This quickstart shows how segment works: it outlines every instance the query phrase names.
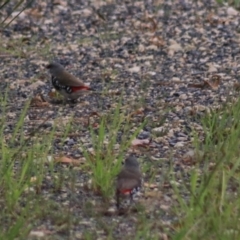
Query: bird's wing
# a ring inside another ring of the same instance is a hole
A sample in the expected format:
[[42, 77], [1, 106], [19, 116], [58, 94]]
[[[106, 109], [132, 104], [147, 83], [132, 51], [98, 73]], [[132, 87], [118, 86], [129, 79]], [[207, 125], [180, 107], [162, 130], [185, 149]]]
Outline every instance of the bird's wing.
[[131, 189], [142, 186], [141, 185], [141, 176], [140, 172], [133, 173], [125, 170], [125, 171], [119, 173], [119, 175], [117, 177], [117, 189], [121, 190], [124, 189]]
[[[60, 83], [64, 85], [71, 86], [85, 86], [85, 84], [80, 80], [71, 74], [66, 71], [64, 71], [64, 72], [59, 80]], [[67, 81], [65, 80], [66, 78], [67, 80]]]

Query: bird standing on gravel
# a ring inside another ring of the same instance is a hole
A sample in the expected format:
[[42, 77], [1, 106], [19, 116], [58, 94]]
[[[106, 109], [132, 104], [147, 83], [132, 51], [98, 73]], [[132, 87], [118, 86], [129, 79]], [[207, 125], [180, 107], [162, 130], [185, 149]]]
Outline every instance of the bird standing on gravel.
[[46, 66], [46, 67], [50, 72], [52, 76], [51, 80], [54, 88], [63, 95], [66, 99], [75, 100], [80, 97], [81, 93], [82, 95], [83, 90], [92, 90], [90, 87], [85, 84], [80, 80], [65, 70], [64, 68], [61, 64], [55, 63], [51, 63]]
[[132, 203], [134, 193], [135, 193], [140, 190], [142, 179], [142, 175], [140, 169], [139, 164], [137, 160], [134, 156], [131, 156], [126, 159], [123, 167], [117, 177], [116, 190], [116, 205], [118, 209], [120, 206], [120, 197], [125, 195], [129, 195], [130, 196], [130, 200]]

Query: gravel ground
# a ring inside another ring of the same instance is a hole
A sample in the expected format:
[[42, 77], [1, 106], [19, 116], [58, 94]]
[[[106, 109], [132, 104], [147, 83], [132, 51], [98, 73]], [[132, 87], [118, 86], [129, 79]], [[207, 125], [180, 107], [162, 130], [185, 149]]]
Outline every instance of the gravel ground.
[[[6, 139], [10, 134], [26, 101], [40, 93], [48, 101], [51, 89], [50, 78], [44, 66], [50, 59], [60, 62], [71, 72], [91, 85], [98, 93], [86, 94], [75, 104], [56, 104], [48, 103], [44, 106], [32, 106], [28, 112], [24, 126], [26, 134], [46, 118], [51, 117], [42, 127], [44, 131], [50, 131], [55, 119], [58, 123], [57, 132], [52, 150], [54, 154], [64, 154], [78, 159], [83, 157], [83, 153], [79, 150], [79, 141], [91, 148], [90, 138], [87, 123], [88, 116], [95, 114], [91, 119], [95, 124], [98, 120], [98, 115], [104, 115], [114, 110], [122, 95], [122, 105], [127, 113], [131, 115], [131, 123], [137, 126], [145, 119], [149, 120], [137, 138], [142, 139], [152, 139], [150, 147], [144, 150], [134, 150], [143, 163], [149, 162], [158, 170], [152, 184], [153, 188], [145, 198], [140, 200], [145, 207], [149, 219], [159, 219], [154, 228], [160, 235], [162, 226], [168, 226], [176, 217], [169, 212], [170, 205], [174, 204], [173, 192], [165, 177], [165, 171], [172, 165], [176, 175], [188, 166], [183, 157], [192, 147], [192, 132], [196, 131], [202, 137], [202, 128], [198, 118], [212, 108], [218, 107], [237, 95], [235, 89], [239, 79], [238, 59], [240, 55], [239, 44], [239, 13], [231, 7], [218, 7], [214, 1], [205, 0], [199, 1], [176, 0], [134, 1], [75, 1], [48, 0], [33, 5], [18, 16], [1, 34], [0, 62], [2, 83], [0, 89], [4, 92], [8, 84], [10, 88], [8, 104], [8, 126], [5, 130]], [[49, 218], [35, 223], [37, 232], [41, 229], [49, 230], [51, 239], [82, 239], [82, 230], [94, 231], [97, 240], [107, 235], [107, 226], [112, 224], [115, 239], [132, 239], [140, 220], [135, 213], [119, 215], [98, 214], [96, 218], [83, 207], [87, 197], [90, 201], [91, 206], [97, 212], [96, 203], [101, 202], [100, 198], [82, 188], [84, 182], [88, 181], [88, 176], [82, 173], [80, 168], [76, 168], [76, 182], [73, 200], [69, 200], [71, 195], [67, 187], [59, 193], [51, 193], [51, 187], [47, 182], [42, 195], [62, 204], [57, 206], [69, 206], [70, 201], [74, 202], [71, 212], [74, 219], [70, 232], [65, 232]], [[75, 134], [69, 134], [62, 145], [61, 135], [67, 122], [74, 115]], [[58, 166], [55, 171], [60, 170], [69, 178], [68, 167]], [[145, 173], [146, 182], [151, 176]], [[29, 237], [34, 236], [34, 230]]]

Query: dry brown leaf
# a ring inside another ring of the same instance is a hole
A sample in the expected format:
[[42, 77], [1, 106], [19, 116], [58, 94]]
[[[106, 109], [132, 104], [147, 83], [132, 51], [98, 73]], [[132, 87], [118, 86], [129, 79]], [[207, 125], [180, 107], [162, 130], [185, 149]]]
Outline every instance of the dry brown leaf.
[[221, 80], [221, 76], [217, 75], [213, 75], [210, 80], [206, 81], [208, 80], [203, 80], [203, 83], [199, 83], [193, 84], [195, 83], [188, 84], [188, 87], [200, 88], [202, 89], [206, 88], [210, 88], [214, 90], [217, 90], [220, 84]]
[[100, 117], [100, 114], [98, 112], [94, 111], [90, 113], [89, 116], [89, 117], [96, 116]]
[[236, 91], [240, 91], [240, 83], [238, 82], [234, 83], [234, 86], [233, 86]]
[[55, 91], [50, 91], [48, 94], [49, 98], [53, 99], [57, 97], [57, 92]]
[[142, 31], [147, 30], [151, 30], [152, 28], [152, 27], [151, 23], [141, 23], [140, 26], [140, 28]]
[[156, 33], [157, 27], [157, 23], [155, 19], [151, 16], [151, 18], [147, 13], [147, 15], [145, 14], [144, 20], [143, 18], [141, 22], [138, 22], [135, 24], [137, 28], [141, 28], [139, 29], [143, 31], [145, 30], [148, 30], [154, 33], [155, 31]]
[[188, 84], [188, 87], [190, 87], [203, 89], [209, 84], [205, 85], [207, 84], [204, 82], [202, 83], [195, 83], [197, 84], [192, 83]]
[[[231, 19], [225, 18], [221, 17], [223, 16], [220, 17], [211, 12], [211, 13], [208, 14], [206, 18], [206, 20], [212, 25], [216, 25], [214, 26], [221, 24], [228, 24], [230, 20]], [[238, 12], [236, 10], [232, 10], [236, 13]]]
[[151, 31], [154, 32], [157, 30], [157, 23], [154, 19], [153, 17], [148, 17], [148, 19], [151, 23], [152, 24]]
[[213, 75], [209, 81], [206, 81], [204, 80], [205, 83], [211, 87], [209, 88], [215, 89], [213, 90], [217, 90], [220, 84], [221, 80], [221, 76], [217, 75]]
[[169, 182], [164, 182], [163, 184], [163, 188], [170, 188], [171, 186]]
[[194, 157], [188, 156], [184, 156], [186, 157], [183, 157], [181, 162], [185, 165], [190, 166], [191, 166], [196, 164], [196, 159], [192, 158]]
[[181, 160], [181, 164], [182, 163], [185, 165], [191, 166], [196, 164], [199, 158], [199, 157], [203, 157], [204, 153], [201, 151], [194, 150], [190, 149], [189, 151], [184, 154]]
[[219, 17], [214, 14], [215, 13], [210, 12], [207, 16], [206, 19], [211, 25], [215, 25], [219, 24], [220, 20], [219, 22]]
[[95, 129], [99, 127], [99, 124], [98, 123], [94, 123], [90, 125], [92, 126], [91, 127]]
[[105, 22], [106, 22], [106, 17], [101, 13], [99, 9], [98, 8], [95, 12], [99, 19]]
[[31, 107], [48, 107], [49, 105], [49, 103], [44, 100], [42, 96], [43, 95], [38, 94], [38, 95], [32, 98], [30, 104]]
[[159, 49], [159, 47], [163, 47], [165, 44], [165, 43], [162, 38], [161, 38], [158, 36], [152, 36], [150, 39], [150, 43], [158, 47]]
[[95, 112], [91, 112], [87, 118], [87, 122], [85, 124], [86, 126], [90, 126], [90, 124], [93, 128], [97, 128], [99, 125], [100, 124], [95, 122], [91, 123], [91, 117], [98, 116], [96, 117], [100, 118], [100, 114], [98, 112], [94, 111]]
[[32, 8], [25, 10], [25, 12], [26, 14], [36, 18], [41, 18], [43, 15], [42, 8], [40, 7], [36, 7], [38, 8]]
[[64, 156], [60, 157], [58, 157], [54, 158], [54, 161], [58, 163], [69, 164], [71, 164], [77, 166], [85, 162], [85, 158], [78, 159], [78, 160]]
[[150, 183], [152, 184], [145, 182], [144, 184], [144, 188], [145, 187], [152, 189], [157, 188], [157, 184], [154, 184]]
[[130, 118], [131, 116], [140, 115], [144, 115], [144, 110], [146, 110], [142, 107], [138, 109], [130, 114]]

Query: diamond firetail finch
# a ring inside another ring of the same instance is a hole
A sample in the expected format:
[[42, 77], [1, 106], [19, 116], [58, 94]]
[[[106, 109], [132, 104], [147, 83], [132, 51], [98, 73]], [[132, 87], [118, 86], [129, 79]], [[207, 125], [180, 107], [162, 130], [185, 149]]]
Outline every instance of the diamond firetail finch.
[[92, 90], [91, 88], [82, 81], [77, 78], [70, 73], [66, 71], [62, 65], [58, 63], [52, 62], [53, 63], [49, 63], [46, 67], [49, 71], [52, 77], [51, 78], [52, 84], [55, 89], [63, 95], [66, 99], [75, 100], [80, 97], [80, 96], [83, 92], [88, 90]]
[[141, 173], [139, 164], [135, 156], [131, 156], [126, 159], [122, 169], [121, 170], [117, 177], [116, 186], [116, 204], [118, 209], [120, 206], [120, 197], [125, 195], [129, 195], [130, 196], [130, 200], [132, 203], [133, 199], [133, 194], [139, 190], [141, 186], [142, 180], [142, 175]]

